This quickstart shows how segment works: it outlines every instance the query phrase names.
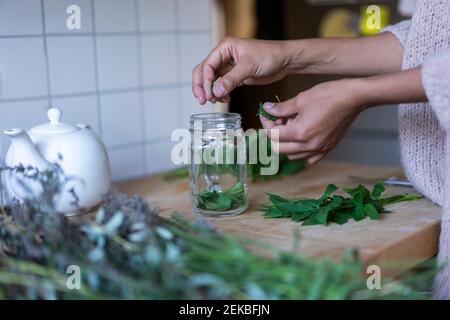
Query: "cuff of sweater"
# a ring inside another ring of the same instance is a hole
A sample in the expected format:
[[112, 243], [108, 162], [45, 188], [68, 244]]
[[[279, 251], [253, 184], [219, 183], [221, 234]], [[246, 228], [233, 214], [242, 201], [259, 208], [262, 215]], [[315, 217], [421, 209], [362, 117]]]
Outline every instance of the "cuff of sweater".
[[389, 32], [393, 33], [397, 38], [402, 46], [405, 47], [411, 24], [411, 20], [406, 20], [394, 25], [391, 25], [381, 30], [380, 33]]
[[441, 126], [447, 130], [450, 129], [450, 90], [449, 92], [450, 84], [450, 62], [449, 58], [450, 54], [450, 50], [446, 50], [438, 54], [430, 57], [425, 60], [422, 67], [422, 80], [426, 94], [430, 103], [436, 114]]

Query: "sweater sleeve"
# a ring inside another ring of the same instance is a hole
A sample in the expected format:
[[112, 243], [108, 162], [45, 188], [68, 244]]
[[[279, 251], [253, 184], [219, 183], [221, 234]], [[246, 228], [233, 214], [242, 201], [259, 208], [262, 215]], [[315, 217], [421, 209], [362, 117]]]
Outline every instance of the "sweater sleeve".
[[434, 110], [441, 125], [447, 132], [450, 130], [450, 49], [445, 49], [439, 53], [428, 58], [424, 62], [422, 68], [422, 80], [425, 90], [427, 96], [431, 105]]
[[397, 38], [403, 47], [405, 47], [407, 39], [411, 25], [411, 20], [406, 20], [401, 22], [394, 25], [391, 25], [383, 29], [382, 29], [380, 33], [389, 32], [393, 33]]
[[[445, 49], [439, 53], [426, 58], [422, 66], [422, 81], [429, 101], [440, 123], [441, 127], [445, 129], [446, 133], [446, 143], [445, 158], [450, 159], [450, 49]], [[442, 299], [450, 299], [450, 203], [450, 172], [449, 168], [450, 164], [447, 159], [444, 182], [444, 197], [441, 224], [441, 229], [438, 260], [441, 263], [446, 265], [436, 278], [435, 283], [435, 298]]]
[[[445, 193], [442, 212], [440, 237], [439, 240], [439, 245], [438, 262], [443, 268], [435, 278], [434, 283], [434, 298], [441, 300], [450, 300], [450, 195], [450, 171], [445, 169], [445, 180], [444, 193]], [[449, 159], [450, 149], [450, 136], [447, 131], [446, 142], [446, 158]]]

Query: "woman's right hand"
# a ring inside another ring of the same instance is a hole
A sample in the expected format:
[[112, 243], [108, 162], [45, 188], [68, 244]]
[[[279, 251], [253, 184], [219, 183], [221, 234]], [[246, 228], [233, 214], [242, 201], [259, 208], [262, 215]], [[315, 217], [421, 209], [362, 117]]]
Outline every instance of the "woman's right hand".
[[207, 102], [228, 101], [230, 92], [237, 87], [243, 84], [266, 84], [274, 82], [283, 78], [287, 73], [287, 68], [290, 59], [285, 49], [287, 42], [232, 38], [228, 37], [221, 41], [217, 47], [213, 49], [206, 59], [196, 66], [193, 71], [193, 75], [192, 90], [201, 105]]

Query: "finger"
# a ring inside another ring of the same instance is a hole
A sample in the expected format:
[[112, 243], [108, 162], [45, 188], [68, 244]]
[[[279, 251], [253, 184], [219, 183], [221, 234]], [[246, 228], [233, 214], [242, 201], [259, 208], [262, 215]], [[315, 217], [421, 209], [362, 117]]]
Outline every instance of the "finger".
[[275, 141], [282, 142], [300, 142], [304, 143], [309, 141], [302, 139], [298, 137], [296, 126], [296, 122], [292, 121], [287, 123], [283, 125], [283, 124], [279, 125], [272, 121], [270, 121], [272, 125], [267, 127], [268, 131], [268, 135], [270, 139]]
[[308, 160], [308, 164], [313, 165], [317, 163], [325, 157], [326, 153], [320, 153], [316, 155], [309, 158]]
[[251, 64], [247, 61], [243, 59], [236, 65], [227, 73], [215, 82], [213, 88], [213, 93], [215, 97], [221, 98], [229, 94], [233, 90], [237, 87], [240, 86], [243, 81], [251, 76]]
[[[283, 143], [278, 143], [278, 149], [280, 154], [295, 155], [302, 153], [308, 152], [310, 153], [315, 151], [317, 150], [312, 150], [306, 143], [294, 142], [281, 142]], [[271, 143], [275, 143], [277, 142], [273, 142]]]
[[273, 127], [277, 125], [277, 123], [268, 119], [262, 115], [259, 115], [260, 121], [264, 129], [270, 130]]
[[260, 116], [260, 120], [263, 128], [267, 130], [267, 134], [271, 141], [276, 143], [285, 142], [307, 142], [303, 141], [296, 139], [295, 127], [292, 122], [285, 125], [284, 126], [281, 119], [276, 120], [272, 121], [261, 115]]
[[223, 103], [229, 103], [231, 100], [230, 96], [229, 95], [225, 96], [226, 97], [220, 99], [219, 101]]
[[317, 155], [317, 152], [303, 152], [296, 154], [288, 155], [288, 159], [291, 160], [295, 160], [306, 159], [314, 156]]
[[206, 61], [202, 66], [202, 82], [203, 90], [205, 94], [207, 100], [212, 102], [212, 99], [215, 98], [212, 92], [212, 82], [213, 84], [215, 78], [215, 74], [213, 68]]
[[193, 69], [193, 71], [192, 78], [193, 76], [192, 85], [192, 90], [195, 97], [196, 97], [200, 104], [202, 104], [202, 105], [206, 103], [206, 97], [205, 93], [203, 89], [202, 80], [202, 73], [201, 71], [202, 65], [200, 64]]
[[203, 62], [203, 63], [196, 67], [195, 72], [195, 77], [192, 82], [195, 82], [195, 86], [200, 86], [202, 89], [202, 97], [209, 100], [211, 99], [213, 95], [211, 87], [217, 73], [220, 70], [229, 64], [229, 63], [233, 58], [231, 55], [232, 50], [230, 50], [231, 42], [224, 40], [215, 47], [208, 55]]
[[263, 106], [265, 111], [272, 115], [283, 118], [290, 117], [295, 115], [299, 112], [297, 104], [296, 98], [293, 98], [280, 103], [278, 103], [266, 102]]

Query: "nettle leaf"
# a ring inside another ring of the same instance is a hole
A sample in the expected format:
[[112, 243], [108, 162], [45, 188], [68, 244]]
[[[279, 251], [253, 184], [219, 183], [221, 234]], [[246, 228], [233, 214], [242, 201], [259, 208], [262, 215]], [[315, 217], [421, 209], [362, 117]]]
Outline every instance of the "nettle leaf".
[[301, 212], [313, 210], [319, 208], [319, 204], [318, 201], [312, 199], [308, 199], [306, 200], [301, 200], [294, 202], [286, 202], [277, 204], [276, 206], [283, 211], [295, 213], [296, 212]]
[[286, 157], [284, 155], [280, 160], [280, 164], [279, 168], [278, 175], [283, 176], [290, 176], [304, 169], [305, 167], [305, 162], [303, 159], [295, 160], [290, 160]]
[[315, 215], [314, 216], [316, 221], [320, 224], [326, 225], [328, 220], [328, 215], [330, 211], [330, 208], [328, 207], [324, 207], [320, 209], [319, 209]]
[[371, 193], [372, 198], [375, 199], [379, 199], [381, 195], [385, 190], [385, 188], [384, 184], [380, 182], [380, 183], [375, 184]]
[[271, 193], [267, 193], [268, 197], [269, 195], [269, 200], [274, 204], [279, 204], [289, 202], [291, 201], [278, 195], [276, 195]]
[[366, 215], [364, 210], [364, 206], [361, 204], [357, 204], [354, 211], [353, 218], [356, 221], [360, 221], [365, 219], [366, 217]]
[[266, 218], [279, 218], [286, 217], [286, 213], [278, 208], [274, 207], [273, 207], [266, 209], [264, 216]]
[[196, 195], [196, 205], [198, 208], [216, 211], [222, 212], [234, 209], [239, 207], [244, 204], [245, 194], [245, 189], [244, 185], [240, 181], [230, 188], [222, 192], [212, 191], [207, 191], [201, 192]]
[[342, 225], [348, 222], [348, 221], [351, 217], [351, 214], [348, 214], [344, 212], [336, 211], [338, 212], [336, 212], [330, 216], [330, 221], [338, 224]]
[[274, 115], [270, 114], [264, 109], [262, 101], [261, 103], [260, 101], [258, 110], [257, 115], [260, 115], [264, 117], [269, 120], [274, 121], [279, 119], [280, 118]]
[[380, 216], [377, 210], [373, 204], [372, 203], [368, 203], [364, 205], [364, 211], [371, 219], [376, 220], [380, 218]]
[[337, 186], [333, 184], [329, 184], [326, 188], [322, 196], [319, 200], [321, 202], [322, 202], [328, 198], [331, 194], [338, 190]]

